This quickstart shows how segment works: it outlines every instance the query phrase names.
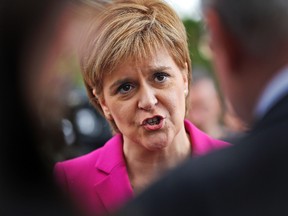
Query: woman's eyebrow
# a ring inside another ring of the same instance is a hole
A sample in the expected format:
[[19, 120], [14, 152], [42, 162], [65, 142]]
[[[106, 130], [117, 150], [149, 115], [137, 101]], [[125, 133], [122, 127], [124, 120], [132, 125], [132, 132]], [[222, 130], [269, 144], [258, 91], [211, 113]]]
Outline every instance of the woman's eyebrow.
[[152, 67], [149, 69], [153, 72], [157, 72], [166, 71], [171, 69], [171, 67], [165, 66], [155, 66], [157, 67]]

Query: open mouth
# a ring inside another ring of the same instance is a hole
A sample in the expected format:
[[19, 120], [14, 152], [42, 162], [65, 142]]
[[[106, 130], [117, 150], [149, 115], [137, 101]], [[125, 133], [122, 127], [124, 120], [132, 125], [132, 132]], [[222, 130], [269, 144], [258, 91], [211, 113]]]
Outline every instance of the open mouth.
[[163, 118], [164, 117], [158, 116], [153, 116], [155, 117], [145, 119], [142, 124], [143, 125], [148, 125], [146, 124], [151, 125], [158, 125], [161, 121]]

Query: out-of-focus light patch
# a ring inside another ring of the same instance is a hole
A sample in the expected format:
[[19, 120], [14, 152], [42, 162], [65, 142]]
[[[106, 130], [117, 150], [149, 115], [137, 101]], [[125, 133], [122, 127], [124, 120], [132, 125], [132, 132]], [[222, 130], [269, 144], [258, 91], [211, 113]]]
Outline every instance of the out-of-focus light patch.
[[98, 119], [94, 113], [89, 109], [85, 108], [81, 108], [83, 109], [78, 110], [76, 114], [75, 121], [76, 119], [76, 124], [80, 133], [87, 136], [93, 136], [97, 135], [98, 136], [102, 132], [102, 128], [98, 121]]
[[200, 0], [164, 0], [173, 7], [181, 18], [182, 19], [189, 18], [195, 20], [199, 20], [201, 19]]
[[72, 123], [67, 119], [63, 119], [62, 122], [62, 129], [64, 136], [65, 141], [67, 145], [72, 145], [76, 138], [75, 135]]

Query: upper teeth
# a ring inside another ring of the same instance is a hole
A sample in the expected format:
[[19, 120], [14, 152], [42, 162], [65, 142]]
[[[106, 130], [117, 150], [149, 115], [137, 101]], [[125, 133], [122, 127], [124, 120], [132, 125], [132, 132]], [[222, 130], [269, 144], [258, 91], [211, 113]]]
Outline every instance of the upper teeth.
[[155, 118], [151, 118], [147, 120], [147, 123], [151, 125], [157, 124], [159, 121], [158, 117], [153, 117]]

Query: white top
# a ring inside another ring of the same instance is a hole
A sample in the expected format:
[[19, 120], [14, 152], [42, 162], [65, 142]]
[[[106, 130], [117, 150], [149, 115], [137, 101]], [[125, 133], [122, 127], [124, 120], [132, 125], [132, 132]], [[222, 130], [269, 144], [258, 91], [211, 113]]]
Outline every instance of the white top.
[[271, 108], [286, 94], [288, 93], [288, 66], [277, 73], [274, 77], [268, 84], [262, 93], [262, 94], [259, 99], [255, 109], [254, 112], [254, 116], [258, 119], [262, 118], [269, 110]]

